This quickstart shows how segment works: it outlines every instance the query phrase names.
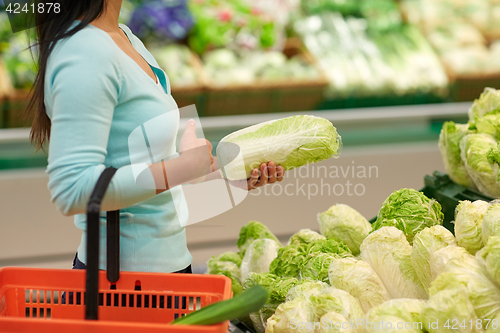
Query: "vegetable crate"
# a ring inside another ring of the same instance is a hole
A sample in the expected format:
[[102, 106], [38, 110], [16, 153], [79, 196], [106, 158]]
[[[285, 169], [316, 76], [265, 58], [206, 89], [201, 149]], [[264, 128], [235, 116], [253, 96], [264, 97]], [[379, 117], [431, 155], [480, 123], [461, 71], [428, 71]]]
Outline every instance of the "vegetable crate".
[[500, 74], [492, 74], [490, 75], [473, 75], [469, 76], [457, 77], [453, 79], [453, 83], [450, 90], [450, 96], [451, 100], [457, 102], [474, 101], [483, 91], [485, 87], [489, 87], [497, 89], [500, 89]]
[[293, 38], [288, 40], [283, 52], [289, 58], [299, 54], [307, 62], [315, 66], [320, 74], [319, 78], [312, 80], [291, 80], [271, 82], [261, 82], [250, 85], [245, 85], [225, 87], [217, 86], [206, 77], [208, 89], [206, 98], [205, 111], [205, 116], [214, 116], [282, 112], [305, 111], [314, 110], [324, 97], [324, 89], [328, 86], [328, 81], [313, 56], [304, 49], [300, 39]]
[[24, 111], [26, 110], [29, 102], [29, 92], [22, 90], [16, 90], [11, 96], [7, 97], [2, 101], [0, 101], [0, 128], [10, 128], [31, 127], [31, 120], [26, 121], [23, 118]]
[[[467, 200], [471, 201], [480, 200], [488, 202], [492, 201], [493, 199], [479, 192], [455, 183], [451, 180], [447, 174], [435, 170], [432, 175], [426, 175], [424, 178], [424, 188], [419, 191], [423, 192], [427, 197], [437, 200], [441, 205], [444, 216], [443, 225], [445, 227], [454, 234], [454, 227], [451, 222], [454, 220], [455, 210], [460, 201]], [[376, 221], [376, 217], [369, 221], [372, 223]]]
[[38, 332], [42, 333], [63, 332], [124, 333], [149, 332], [192, 333], [199, 332], [226, 333], [228, 329], [228, 322], [209, 326], [175, 325], [168, 324], [174, 319], [218, 301], [229, 299], [231, 295], [231, 280], [225, 276], [124, 272], [119, 271], [119, 211], [107, 212], [106, 230], [107, 242], [107, 271], [99, 271], [100, 215], [100, 205], [110, 181], [117, 169], [110, 167], [105, 169], [93, 191], [87, 207], [87, 270], [36, 269], [8, 267], [0, 269], [0, 332]]

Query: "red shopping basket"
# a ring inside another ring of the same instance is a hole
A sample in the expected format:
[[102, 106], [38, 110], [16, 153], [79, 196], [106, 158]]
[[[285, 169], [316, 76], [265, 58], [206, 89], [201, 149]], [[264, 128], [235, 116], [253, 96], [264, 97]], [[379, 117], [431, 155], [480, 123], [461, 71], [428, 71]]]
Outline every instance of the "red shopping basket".
[[212, 326], [169, 325], [172, 320], [210, 304], [231, 297], [231, 281], [228, 277], [207, 275], [119, 272], [119, 211], [107, 212], [107, 271], [98, 271], [99, 237], [99, 220], [100, 204], [111, 179], [116, 169], [111, 167], [105, 170], [99, 179], [87, 207], [87, 270], [36, 269], [8, 267], [0, 269], [0, 332], [38, 332], [42, 333], [65, 332], [119, 333], [156, 332], [182, 333], [195, 332], [228, 332], [228, 322]]

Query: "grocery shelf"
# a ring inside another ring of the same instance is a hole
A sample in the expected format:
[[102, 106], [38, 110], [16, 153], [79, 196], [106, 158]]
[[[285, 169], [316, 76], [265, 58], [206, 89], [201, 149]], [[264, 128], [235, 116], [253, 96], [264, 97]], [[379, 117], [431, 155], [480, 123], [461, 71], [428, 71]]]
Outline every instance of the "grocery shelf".
[[[443, 121], [452, 120], [459, 122], [467, 122], [467, 111], [471, 104], [469, 101], [462, 103], [450, 103], [404, 106], [378, 107], [369, 108], [278, 113], [210, 117], [200, 118], [205, 137], [212, 142], [217, 142], [226, 135], [242, 128], [262, 122], [290, 116], [307, 114], [326, 118], [334, 124], [342, 137], [344, 147], [394, 143], [427, 142], [437, 140]], [[30, 128], [0, 129], [0, 170], [46, 166], [48, 156], [42, 151], [35, 153], [29, 142]], [[187, 119], [181, 119], [180, 128], [184, 128]]]

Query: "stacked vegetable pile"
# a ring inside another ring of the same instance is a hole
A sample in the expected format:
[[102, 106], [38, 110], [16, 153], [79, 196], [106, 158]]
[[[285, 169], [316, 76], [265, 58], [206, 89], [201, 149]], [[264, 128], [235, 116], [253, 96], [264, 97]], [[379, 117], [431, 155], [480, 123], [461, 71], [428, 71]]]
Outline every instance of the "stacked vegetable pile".
[[[498, 329], [500, 317], [500, 201], [491, 203], [462, 201], [456, 210], [455, 235], [442, 226], [443, 214], [439, 203], [412, 189], [401, 189], [391, 194], [384, 202], [373, 225], [354, 209], [346, 205], [337, 204], [317, 216], [320, 233], [307, 229], [300, 230], [290, 238], [287, 245], [283, 246], [272, 232], [260, 222], [251, 221], [241, 229], [237, 244], [239, 253], [227, 252], [208, 261], [208, 273], [226, 275], [233, 280], [233, 292], [237, 294], [257, 284], [264, 286], [269, 292], [269, 300], [260, 311], [241, 319], [253, 325], [257, 332], [275, 333], [288, 332], [353, 332], [357, 330], [369, 332], [394, 331], [399, 323], [412, 323], [412, 328], [404, 328], [407, 333], [445, 332], [455, 318], [462, 327], [461, 332], [486, 332], [486, 324], [491, 320], [490, 330]], [[376, 328], [362, 323], [384, 322], [385, 326]], [[431, 324], [439, 320], [439, 329]], [[480, 327], [475, 325], [478, 319], [482, 320]]]
[[452, 122], [445, 122], [440, 134], [439, 145], [446, 170], [454, 182], [473, 189], [478, 189], [483, 193], [493, 198], [500, 198], [500, 177], [499, 173], [500, 157], [499, 143], [500, 139], [500, 91], [490, 88], [486, 88], [479, 98], [475, 100], [469, 111], [469, 124], [456, 124]]

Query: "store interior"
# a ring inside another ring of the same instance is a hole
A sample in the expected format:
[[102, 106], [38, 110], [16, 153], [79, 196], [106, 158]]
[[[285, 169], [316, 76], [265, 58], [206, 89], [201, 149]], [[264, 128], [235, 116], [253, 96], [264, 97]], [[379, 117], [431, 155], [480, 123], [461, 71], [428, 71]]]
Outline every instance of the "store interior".
[[[207, 272], [207, 260], [227, 251], [237, 252], [240, 229], [250, 221], [260, 221], [285, 245], [298, 230], [307, 229], [319, 232], [318, 215], [334, 205], [347, 204], [369, 220], [376, 219], [383, 202], [395, 191], [404, 188], [420, 190], [425, 186], [425, 178], [437, 172], [451, 173], [440, 143], [444, 123], [449, 121], [464, 124], [471, 120], [471, 107], [487, 87], [500, 89], [500, 4], [497, 0], [253, 0], [123, 0], [121, 20], [140, 38], [169, 77], [172, 94], [180, 109], [195, 105], [205, 137], [214, 147], [228, 134], [259, 123], [300, 115], [312, 115], [330, 120], [342, 139], [342, 149], [338, 156], [286, 172], [283, 181], [249, 193], [244, 201], [230, 210], [186, 228], [188, 245], [193, 258], [193, 272], [202, 274]], [[12, 34], [7, 16], [0, 11], [0, 266], [70, 269], [82, 232], [75, 227], [72, 216], [63, 216], [52, 203], [48, 187], [47, 152], [35, 150], [29, 140], [31, 119], [24, 117], [36, 71], [28, 43], [29, 31]], [[500, 133], [500, 121], [494, 124], [496, 134]], [[189, 118], [181, 118], [181, 129]], [[495, 95], [500, 107], [500, 92]]]

